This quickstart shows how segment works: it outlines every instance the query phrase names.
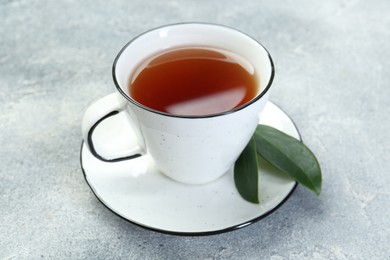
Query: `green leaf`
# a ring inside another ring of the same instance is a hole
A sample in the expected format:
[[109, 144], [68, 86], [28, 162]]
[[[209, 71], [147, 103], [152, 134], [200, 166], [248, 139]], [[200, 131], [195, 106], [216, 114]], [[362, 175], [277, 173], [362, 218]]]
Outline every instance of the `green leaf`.
[[258, 125], [254, 135], [257, 148], [257, 153], [282, 172], [295, 180], [302, 185], [319, 195], [321, 191], [322, 181], [321, 170], [318, 162], [316, 158], [309, 148], [300, 141], [272, 127], [264, 125]]
[[234, 178], [236, 187], [241, 196], [246, 200], [250, 202], [258, 204], [259, 203], [258, 194], [258, 166], [256, 148], [256, 143], [254, 138], [252, 137], [248, 144], [243, 151], [237, 160], [234, 167]]

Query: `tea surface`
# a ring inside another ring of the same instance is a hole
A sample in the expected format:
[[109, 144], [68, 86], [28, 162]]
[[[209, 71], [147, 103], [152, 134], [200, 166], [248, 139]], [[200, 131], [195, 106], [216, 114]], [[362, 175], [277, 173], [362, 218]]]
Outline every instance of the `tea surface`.
[[258, 88], [258, 83], [252, 65], [236, 54], [229, 52], [220, 50], [204, 48], [183, 48], [160, 53], [144, 61], [131, 77], [129, 85], [129, 93], [132, 98], [141, 104], [155, 110], [171, 114], [180, 115], [203, 115], [214, 114], [229, 111], [246, 103], [256, 96]]

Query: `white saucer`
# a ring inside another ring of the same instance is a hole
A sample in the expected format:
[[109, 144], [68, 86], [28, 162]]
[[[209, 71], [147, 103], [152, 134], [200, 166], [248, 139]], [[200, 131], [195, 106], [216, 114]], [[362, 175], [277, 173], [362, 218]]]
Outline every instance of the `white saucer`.
[[[87, 182], [98, 199], [113, 212], [125, 219], [133, 223], [146, 228], [161, 232], [182, 235], [205, 235], [229, 231], [246, 226], [270, 214], [285, 202], [290, 196], [297, 184], [295, 181], [285, 177], [263, 160], [259, 161], [259, 182], [260, 204], [253, 204], [242, 199], [235, 188], [232, 171], [212, 183], [201, 185], [186, 185], [171, 180], [156, 169], [152, 160], [149, 156], [142, 156], [131, 160], [116, 162], [104, 162], [94, 157], [83, 143], [81, 149], [81, 165]], [[300, 140], [299, 134], [292, 120], [275, 104], [268, 102], [263, 112], [260, 123], [272, 126]], [[98, 126], [106, 132], [123, 123], [123, 119], [119, 114], [107, 119]], [[115, 138], [126, 138], [119, 136], [115, 131]]]

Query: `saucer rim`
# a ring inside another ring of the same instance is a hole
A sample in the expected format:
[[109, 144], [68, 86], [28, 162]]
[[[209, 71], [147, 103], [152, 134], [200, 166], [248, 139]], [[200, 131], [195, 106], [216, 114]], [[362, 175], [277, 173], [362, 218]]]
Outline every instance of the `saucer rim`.
[[[80, 157], [79, 157], [81, 169], [85, 180], [92, 192], [101, 204], [117, 216], [124, 220], [144, 229], [164, 234], [179, 236], [194, 236], [192, 237], [215, 235], [229, 232], [237, 230], [255, 223], [265, 218], [270, 215], [281, 207], [291, 196], [298, 186], [298, 182], [294, 180], [294, 185], [284, 199], [278, 203], [275, 207], [257, 217], [239, 224], [216, 230], [195, 232], [175, 231], [167, 230], [149, 226], [141, 223], [136, 222], [125, 217], [118, 213], [113, 209], [101, 198], [93, 187], [89, 182], [85, 171], [83, 165], [83, 161], [82, 154], [84, 146], [85, 141], [82, 139], [80, 150]], [[279, 109], [289, 118], [297, 132], [299, 139], [302, 141], [301, 135], [295, 123], [289, 115], [278, 105], [271, 101], [266, 101], [271, 103]]]

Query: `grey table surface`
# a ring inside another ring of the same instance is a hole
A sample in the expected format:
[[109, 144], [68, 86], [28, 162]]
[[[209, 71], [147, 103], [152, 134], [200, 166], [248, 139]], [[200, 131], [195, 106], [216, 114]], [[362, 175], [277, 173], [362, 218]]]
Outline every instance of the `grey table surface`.
[[[388, 135], [390, 128], [390, 0], [368, 1], [351, 0], [311, 1], [306, 0], [292, 1], [179, 1], [175, 0], [159, 1], [96, 1], [0, 0], [0, 259], [243, 259], [390, 259], [390, 139]], [[262, 42], [273, 56], [276, 66], [276, 75], [270, 99], [279, 105], [293, 118], [305, 142], [314, 152], [320, 161], [323, 172], [323, 191], [318, 198], [300, 185], [284, 205], [265, 219], [233, 232], [201, 237], [179, 236], [157, 233], [134, 225], [115, 215], [98, 201], [86, 183], [80, 168], [79, 155], [82, 138], [80, 126], [83, 113], [92, 102], [114, 91], [111, 75], [111, 66], [114, 58], [122, 46], [132, 38], [146, 30], [160, 25], [186, 21], [197, 21], [224, 24], [241, 30]]]

